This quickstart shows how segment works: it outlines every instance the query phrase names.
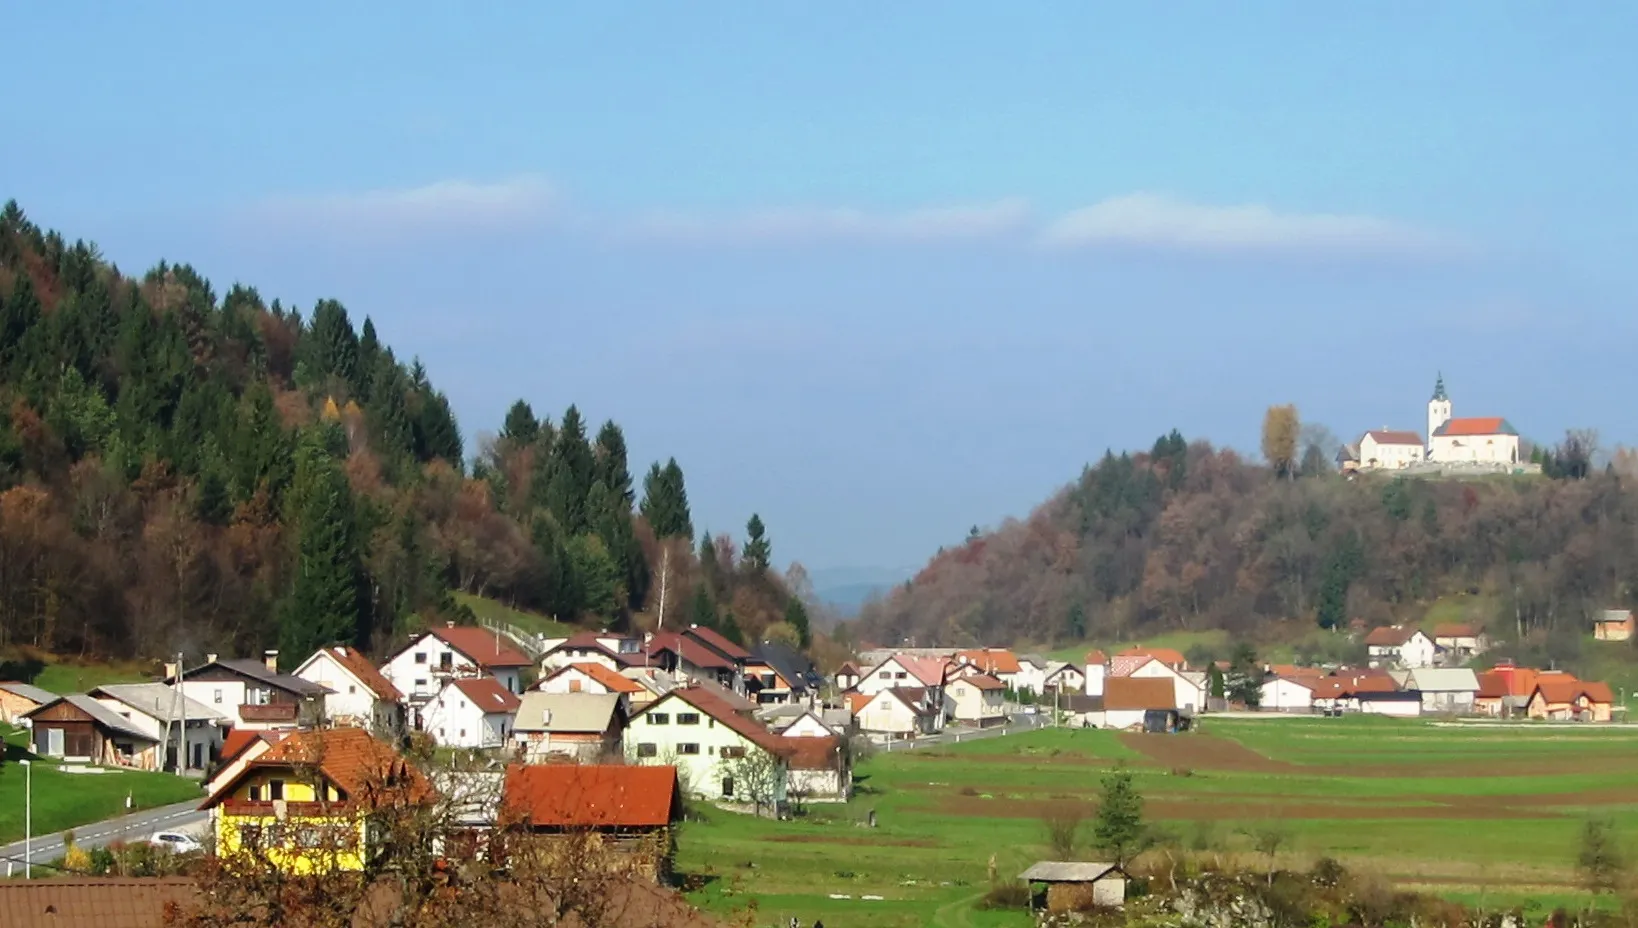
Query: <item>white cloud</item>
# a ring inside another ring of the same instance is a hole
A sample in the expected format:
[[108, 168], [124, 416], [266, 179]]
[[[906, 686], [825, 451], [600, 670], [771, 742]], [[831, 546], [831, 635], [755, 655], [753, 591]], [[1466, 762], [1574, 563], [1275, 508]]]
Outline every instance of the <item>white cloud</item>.
[[668, 211], [650, 213], [616, 227], [620, 236], [699, 244], [806, 243], [837, 240], [878, 243], [904, 243], [970, 240], [1000, 237], [1026, 229], [1031, 213], [1024, 200], [1011, 199], [984, 204], [891, 211], [869, 211], [851, 208], [788, 208], [717, 214]]
[[1211, 206], [1147, 192], [1111, 198], [1061, 216], [1041, 230], [1040, 241], [1049, 246], [1070, 247], [1124, 246], [1186, 251], [1425, 255], [1452, 251], [1454, 244], [1430, 233], [1393, 221], [1362, 215], [1307, 213], [1281, 213], [1263, 205]]
[[445, 180], [418, 187], [320, 195], [283, 196], [264, 201], [255, 212], [261, 218], [357, 231], [393, 234], [432, 227], [510, 225], [547, 218], [553, 210], [557, 199], [551, 186], [538, 176], [526, 175], [499, 182], [480, 183], [463, 180]]

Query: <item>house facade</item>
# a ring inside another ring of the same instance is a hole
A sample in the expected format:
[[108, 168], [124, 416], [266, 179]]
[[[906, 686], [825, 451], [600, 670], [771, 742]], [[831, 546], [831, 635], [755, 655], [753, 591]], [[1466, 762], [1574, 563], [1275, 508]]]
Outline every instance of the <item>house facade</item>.
[[520, 704], [519, 697], [507, 689], [495, 677], [460, 677], [449, 679], [438, 692], [421, 710], [422, 729], [440, 746], [472, 749], [503, 748], [509, 744], [515, 716]]
[[935, 733], [943, 728], [943, 710], [932, 705], [927, 690], [923, 688], [900, 687], [880, 690], [873, 695], [858, 694], [863, 698], [854, 712], [857, 726], [862, 733], [879, 738], [910, 738]]
[[1468, 668], [1423, 668], [1410, 670], [1404, 688], [1419, 694], [1422, 711], [1430, 713], [1472, 714], [1475, 710], [1475, 701], [1480, 690], [1480, 683], [1474, 671]]
[[1438, 647], [1431, 638], [1418, 628], [1397, 625], [1380, 627], [1370, 630], [1365, 639], [1371, 667], [1398, 666], [1406, 669], [1433, 666], [1438, 655]]
[[174, 688], [158, 683], [110, 684], [94, 688], [87, 695], [163, 746], [156, 769], [177, 770], [179, 761], [185, 771], [202, 774], [220, 755], [225, 736], [231, 725], [229, 717], [182, 695]]
[[457, 678], [493, 677], [503, 689], [514, 694], [522, 693], [522, 671], [534, 663], [506, 639], [489, 629], [445, 623], [416, 636], [382, 666], [381, 673], [405, 698], [408, 726], [424, 730], [427, 726], [422, 716], [423, 708], [441, 692], [449, 681]]
[[1200, 685], [1181, 670], [1156, 658], [1150, 657], [1124, 676], [1139, 679], [1163, 679], [1169, 681], [1173, 688], [1173, 700], [1171, 708], [1186, 714], [1192, 714], [1203, 709], [1205, 704], [1204, 693]]
[[725, 699], [701, 687], [685, 686], [673, 690], [632, 717], [625, 739], [625, 755], [629, 764], [675, 766], [681, 789], [687, 794], [713, 802], [783, 806], [786, 800], [789, 745], [752, 719], [739, 713]]
[[34, 753], [65, 761], [156, 770], [160, 759], [158, 750], [159, 739], [149, 736], [134, 724], [108, 709], [96, 700], [86, 694], [73, 694], [57, 698], [34, 709], [24, 716], [31, 727], [30, 736]]
[[1628, 641], [1634, 637], [1635, 623], [1631, 609], [1606, 609], [1599, 618], [1594, 620], [1594, 638], [1600, 641]]
[[1170, 723], [1175, 724], [1177, 710], [1173, 680], [1163, 677], [1146, 677], [1124, 676], [1107, 679], [1103, 696], [1103, 727], [1120, 730], [1148, 727], [1155, 715], [1167, 716]]
[[57, 699], [55, 694], [31, 684], [14, 681], [2, 681], [0, 685], [0, 722], [15, 724], [18, 719], [42, 705]]
[[646, 692], [645, 687], [638, 681], [622, 675], [602, 664], [586, 662], [564, 665], [534, 686], [535, 691], [551, 694], [570, 694], [583, 693], [595, 695], [615, 695], [621, 697], [629, 713], [632, 702]]
[[1358, 442], [1358, 467], [1363, 470], [1399, 470], [1423, 462], [1425, 458], [1425, 447], [1422, 437], [1417, 432], [1381, 429], [1365, 432]]
[[1489, 637], [1482, 628], [1468, 623], [1457, 623], [1437, 626], [1434, 631], [1433, 638], [1434, 643], [1446, 663], [1463, 663], [1489, 650]]
[[323, 723], [327, 688], [278, 670], [278, 651], [266, 651], [262, 659], [220, 659], [214, 654], [206, 654], [206, 664], [178, 675], [173, 664], [168, 670], [166, 684], [180, 687], [185, 696], [231, 718], [236, 729], [288, 729], [317, 727]]
[[787, 796], [794, 802], [846, 802], [852, 795], [852, 773], [851, 754], [839, 736], [800, 738], [799, 743], [789, 744], [787, 756], [788, 770]]
[[588, 764], [605, 763], [622, 756], [622, 737], [627, 724], [626, 702], [621, 694], [580, 692], [554, 693], [535, 691], [523, 695], [510, 736], [514, 746], [526, 763], [541, 763], [555, 757]]
[[1085, 672], [1076, 664], [1065, 662], [1051, 662], [1044, 676], [1041, 693], [1046, 694], [1049, 690], [1065, 693], [1083, 693], [1086, 682]]
[[612, 847], [637, 863], [635, 869], [654, 882], [662, 882], [670, 875], [674, 842], [671, 832], [683, 817], [677, 770], [667, 766], [586, 765], [512, 765], [506, 770], [501, 803], [501, 817], [508, 825], [543, 835], [571, 834], [589, 831], [601, 836], [605, 847]]
[[292, 675], [323, 687], [329, 691], [324, 697], [324, 714], [331, 724], [365, 728], [380, 737], [389, 739], [402, 734], [406, 728], [404, 696], [361, 651], [351, 645], [320, 648], [294, 671]]
[[1277, 711], [1310, 711], [1313, 707], [1313, 682], [1276, 676], [1265, 680], [1260, 689], [1260, 708], [1264, 710]]
[[1593, 683], [1571, 679], [1567, 680], [1538, 681], [1526, 707], [1526, 715], [1531, 718], [1558, 721], [1609, 722], [1613, 714], [1613, 696], [1608, 686], [1602, 683]]
[[978, 727], [989, 727], [1006, 723], [1005, 700], [1006, 686], [998, 679], [983, 672], [957, 677], [946, 686], [955, 721]]
[[887, 689], [918, 689], [926, 691], [919, 701], [935, 709], [935, 730], [942, 729], [946, 712], [944, 688], [949, 675], [947, 662], [938, 658], [895, 653], [880, 661], [863, 674], [854, 689], [865, 696], [874, 696]]

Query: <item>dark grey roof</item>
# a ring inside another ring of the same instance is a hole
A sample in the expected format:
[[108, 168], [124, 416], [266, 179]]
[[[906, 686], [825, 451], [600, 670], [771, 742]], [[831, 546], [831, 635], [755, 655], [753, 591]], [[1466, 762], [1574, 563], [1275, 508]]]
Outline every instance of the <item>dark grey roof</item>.
[[[332, 692], [329, 688], [303, 679], [292, 674], [270, 671], [263, 661], [247, 658], [220, 659], [186, 672], [185, 676], [191, 676], [215, 666], [224, 668], [262, 683], [301, 696], [319, 696]], [[174, 682], [174, 678], [167, 678], [166, 683]]]
[[761, 642], [751, 649], [752, 656], [766, 663], [793, 684], [793, 689], [817, 689], [822, 683], [822, 679], [817, 673], [811, 660], [798, 651], [786, 645], [774, 642]]
[[1065, 711], [1081, 713], [1104, 711], [1104, 701], [1102, 696], [1095, 696], [1078, 693], [1070, 693], [1059, 696], [1055, 702], [1048, 702], [1047, 705], [1054, 705]]
[[50, 702], [57, 698], [57, 694], [31, 684], [13, 681], [0, 682], [0, 689], [30, 700], [39, 704]]
[[1114, 862], [1042, 861], [1036, 863], [1019, 875], [1019, 879], [1026, 881], [1051, 882], [1093, 882], [1112, 872], [1123, 873]]
[[159, 740], [134, 727], [131, 723], [87, 694], [70, 694], [58, 698], [30, 712], [31, 717], [59, 700], [67, 702], [89, 715], [98, 723], [111, 731], [153, 743]]

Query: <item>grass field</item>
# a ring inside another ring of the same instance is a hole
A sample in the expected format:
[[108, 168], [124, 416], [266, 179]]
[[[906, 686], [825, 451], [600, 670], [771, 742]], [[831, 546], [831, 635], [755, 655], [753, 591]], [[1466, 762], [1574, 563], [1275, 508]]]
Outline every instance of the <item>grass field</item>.
[[518, 610], [496, 600], [465, 593], [459, 592], [453, 594], [456, 603], [467, 607], [480, 619], [511, 624], [528, 632], [548, 636], [568, 636], [577, 630], [574, 626], [559, 622], [540, 614]]
[[[780, 924], [791, 916], [864, 926], [1028, 924], [1022, 913], [977, 911], [992, 853], [1003, 877], [1049, 855], [1041, 817], [1068, 802], [1095, 803], [1102, 773], [1121, 760], [1132, 768], [1150, 820], [1169, 824], [1188, 844], [1256, 866], [1248, 832], [1276, 828], [1287, 836], [1282, 864], [1305, 867], [1322, 854], [1383, 875], [1401, 886], [1492, 906], [1519, 905], [1543, 913], [1577, 895], [1573, 863], [1580, 828], [1591, 814], [1610, 819], [1624, 836], [1638, 833], [1638, 727], [1453, 726], [1376, 718], [1208, 720], [1198, 732], [1168, 736], [1053, 729], [877, 757], [859, 765], [862, 793], [846, 806], [813, 806], [807, 816], [779, 824], [715, 812], [709, 821], [684, 825], [680, 846], [682, 869], [716, 878], [693, 896], [708, 909], [729, 910], [757, 898], [761, 912]], [[878, 811], [878, 829], [860, 827], [869, 809]]]
[[[32, 822], [35, 835], [57, 833], [124, 813], [128, 793], [137, 810], [203, 797], [198, 783], [168, 774], [122, 770], [93, 774], [65, 773], [55, 762], [37, 758], [32, 770]], [[16, 761], [26, 756], [27, 733], [0, 725], [0, 737], [5, 745], [6, 758], [0, 765], [0, 843], [8, 843], [25, 837], [25, 791], [28, 787], [28, 770]]]
[[151, 672], [158, 666], [150, 662], [127, 661], [121, 662], [72, 663], [62, 662], [49, 663], [32, 683], [55, 694], [81, 693], [96, 686], [117, 683], [146, 682], [155, 678]]

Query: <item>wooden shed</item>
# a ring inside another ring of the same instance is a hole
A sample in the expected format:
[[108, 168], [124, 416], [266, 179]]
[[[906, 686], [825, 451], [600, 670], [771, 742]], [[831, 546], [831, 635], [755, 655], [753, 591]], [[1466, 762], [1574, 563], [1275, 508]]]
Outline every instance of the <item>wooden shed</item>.
[[1127, 876], [1118, 864], [1104, 862], [1040, 861], [1019, 875], [1021, 879], [1031, 887], [1031, 909], [1058, 913], [1070, 911], [1084, 911], [1093, 907], [1116, 908], [1123, 907]]
[[153, 769], [157, 766], [156, 747], [159, 742], [89, 696], [75, 694], [58, 698], [26, 714], [32, 727], [32, 741], [34, 753], [65, 760]]

